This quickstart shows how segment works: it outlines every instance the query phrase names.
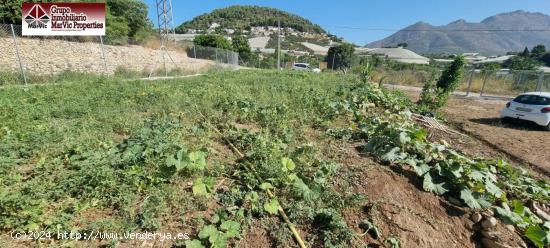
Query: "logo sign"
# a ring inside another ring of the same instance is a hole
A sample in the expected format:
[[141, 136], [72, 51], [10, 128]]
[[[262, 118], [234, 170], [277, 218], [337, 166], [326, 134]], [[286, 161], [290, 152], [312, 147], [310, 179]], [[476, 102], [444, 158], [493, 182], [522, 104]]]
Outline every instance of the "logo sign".
[[22, 34], [25, 36], [94, 36], [105, 35], [105, 3], [22, 3]]

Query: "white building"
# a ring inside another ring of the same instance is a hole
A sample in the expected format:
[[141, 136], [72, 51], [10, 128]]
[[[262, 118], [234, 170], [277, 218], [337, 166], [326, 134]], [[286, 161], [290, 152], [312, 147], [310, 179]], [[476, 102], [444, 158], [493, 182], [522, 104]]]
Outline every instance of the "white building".
[[368, 54], [375, 55], [380, 55], [384, 56], [388, 59], [399, 62], [403, 63], [414, 64], [429, 64], [429, 59], [413, 52], [413, 51], [399, 47], [400, 48], [375, 48], [367, 52]]

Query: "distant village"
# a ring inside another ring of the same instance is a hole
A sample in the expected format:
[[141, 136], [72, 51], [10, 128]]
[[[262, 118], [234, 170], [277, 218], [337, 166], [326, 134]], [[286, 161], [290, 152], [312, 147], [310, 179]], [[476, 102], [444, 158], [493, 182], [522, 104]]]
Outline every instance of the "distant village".
[[[250, 30], [237, 30], [229, 28], [221, 28], [221, 24], [213, 22], [207, 30], [197, 29], [188, 29], [185, 34], [175, 34], [175, 39], [179, 41], [192, 41], [196, 35], [216, 33], [221, 34], [230, 41], [237, 32], [248, 37], [251, 50], [260, 52], [264, 54], [272, 54], [277, 51], [273, 48], [267, 48], [268, 43], [272, 37], [277, 35], [279, 31], [277, 26], [255, 26], [250, 28]], [[357, 47], [355, 53], [359, 56], [378, 56], [401, 63], [414, 64], [429, 64], [431, 59], [416, 53], [403, 47], [373, 48]], [[307, 51], [293, 50], [281, 50], [281, 52], [297, 56], [311, 55], [326, 56], [330, 47], [339, 44], [329, 39], [328, 34], [322, 34], [302, 32], [290, 27], [283, 27], [281, 30], [281, 40], [289, 36], [294, 36], [306, 39], [330, 40], [329, 44], [325, 46], [308, 42], [300, 42], [303, 47], [307, 48]], [[462, 53], [469, 65], [477, 65], [489, 63], [503, 63], [515, 55], [491, 56], [484, 56], [477, 53]], [[433, 59], [433, 61], [441, 63], [451, 63], [453, 59]]]

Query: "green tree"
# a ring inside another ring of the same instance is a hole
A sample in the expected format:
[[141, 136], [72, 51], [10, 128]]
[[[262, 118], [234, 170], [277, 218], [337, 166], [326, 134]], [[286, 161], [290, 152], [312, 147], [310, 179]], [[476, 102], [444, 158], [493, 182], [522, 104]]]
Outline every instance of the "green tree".
[[523, 52], [518, 55], [524, 57], [528, 57], [530, 56], [530, 52], [528, 48], [526, 46]]
[[199, 35], [195, 36], [194, 41], [195, 44], [199, 46], [208, 47], [212, 47], [217, 48], [226, 49], [230, 50], [232, 47], [231, 48], [231, 43], [226, 39], [223, 36], [215, 34], [205, 34], [203, 35]]
[[483, 72], [493, 72], [499, 70], [501, 68], [501, 64], [494, 62], [490, 63], [486, 63], [481, 65], [480, 68]]
[[464, 57], [458, 55], [454, 60], [450, 66], [444, 70], [438, 81], [434, 84], [432, 80], [428, 80], [425, 85], [421, 94], [421, 98], [419, 104], [419, 111], [435, 111], [445, 106], [450, 96], [458, 87], [463, 74], [464, 67], [466, 63]]
[[343, 44], [329, 48], [328, 54], [326, 58], [327, 63], [329, 68], [337, 70], [342, 70], [345, 72], [351, 67], [354, 59], [355, 59], [355, 54], [354, 56], [355, 49], [353, 45], [347, 43], [343, 43]]
[[542, 58], [546, 53], [546, 47], [544, 45], [540, 44], [536, 46], [531, 50], [531, 57], [532, 57], [538, 60]]
[[543, 55], [541, 59], [541, 63], [542, 61], [546, 66], [550, 67], [550, 53], [547, 53]]
[[114, 16], [107, 8], [106, 17], [107, 24], [106, 27], [106, 43], [111, 44], [120, 45], [128, 43], [128, 37], [130, 30], [127, 20], [123, 17], [119, 16]]
[[[107, 9], [110, 15], [107, 15], [106, 22], [107, 32], [109, 33], [110, 26], [114, 24], [116, 29], [125, 24], [128, 28], [127, 37], [132, 40], [137, 42], [141, 42], [147, 39], [151, 33], [152, 27], [152, 23], [148, 17], [148, 7], [142, 0], [117, 0], [115, 1], [107, 1]], [[113, 34], [119, 32], [118, 30], [110, 33]]]
[[530, 57], [519, 56], [515, 56], [503, 62], [503, 66], [512, 70], [535, 70], [538, 66], [538, 62], [532, 58]]
[[247, 61], [250, 59], [252, 54], [249, 43], [247, 38], [243, 36], [234, 36], [232, 40], [232, 46], [233, 50], [237, 52], [242, 60]]

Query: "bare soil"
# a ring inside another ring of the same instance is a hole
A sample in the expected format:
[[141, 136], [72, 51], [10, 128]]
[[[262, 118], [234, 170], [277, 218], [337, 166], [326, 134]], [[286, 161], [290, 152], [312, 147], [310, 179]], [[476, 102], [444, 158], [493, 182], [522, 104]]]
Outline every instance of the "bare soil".
[[493, 150], [500, 152], [515, 162], [543, 175], [545, 177], [550, 178], [550, 141], [550, 132], [544, 131], [541, 127], [531, 123], [523, 122], [513, 122], [508, 124], [502, 123], [499, 117], [500, 110], [503, 108], [506, 102], [485, 101], [481, 100], [473, 100], [461, 98], [452, 98], [448, 106], [444, 111], [446, 115], [448, 123], [484, 143]]

